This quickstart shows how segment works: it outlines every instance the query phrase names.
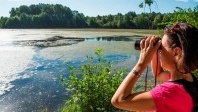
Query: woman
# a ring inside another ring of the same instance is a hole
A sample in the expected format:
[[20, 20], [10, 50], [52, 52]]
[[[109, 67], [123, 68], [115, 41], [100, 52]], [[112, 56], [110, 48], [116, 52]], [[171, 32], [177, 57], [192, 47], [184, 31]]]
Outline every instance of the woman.
[[[198, 29], [188, 24], [184, 23], [176, 23], [173, 27], [165, 29], [163, 38], [160, 40], [155, 36], [149, 36], [145, 39], [141, 40], [140, 45], [141, 50], [139, 59], [137, 63], [131, 71], [126, 77], [121, 84], [115, 93], [111, 101], [114, 106], [121, 109], [133, 111], [148, 111], [169, 112], [192, 112], [195, 107], [196, 101], [198, 96], [197, 91], [193, 92], [189, 92], [184, 84], [180, 83], [181, 82], [188, 83], [194, 87], [197, 87], [197, 79], [193, 76], [192, 71], [198, 69]], [[170, 74], [169, 80], [155, 87], [150, 91], [146, 92], [133, 93], [134, 86], [145, 69], [152, 60], [153, 71], [158, 71], [153, 75], [158, 76], [165, 74]], [[155, 62], [159, 61], [158, 67], [155, 63]], [[168, 70], [164, 72], [162, 68]], [[156, 55], [158, 55], [159, 59], [158, 61]], [[154, 43], [159, 40], [156, 45]], [[194, 95], [190, 93], [196, 93]], [[155, 69], [154, 66], [157, 66]]]

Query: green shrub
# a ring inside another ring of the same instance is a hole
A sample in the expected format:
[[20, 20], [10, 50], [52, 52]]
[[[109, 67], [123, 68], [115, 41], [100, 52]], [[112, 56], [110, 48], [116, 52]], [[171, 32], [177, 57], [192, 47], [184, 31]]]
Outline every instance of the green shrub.
[[126, 70], [113, 68], [112, 63], [113, 62], [107, 61], [104, 57], [104, 55], [103, 50], [99, 49], [95, 52], [96, 57], [88, 56], [87, 55], [88, 63], [82, 65], [80, 70], [78, 70], [74, 67], [70, 66], [70, 75], [68, 79], [63, 79], [65, 78], [61, 77], [61, 80], [63, 84], [67, 89], [70, 93], [71, 95], [70, 99], [66, 100], [64, 107], [62, 107], [60, 111], [65, 112], [111, 112], [122, 111], [115, 108], [111, 105], [111, 99], [114, 93], [122, 81], [124, 76], [126, 72]]
[[194, 71], [193, 73], [198, 79], [198, 69]]

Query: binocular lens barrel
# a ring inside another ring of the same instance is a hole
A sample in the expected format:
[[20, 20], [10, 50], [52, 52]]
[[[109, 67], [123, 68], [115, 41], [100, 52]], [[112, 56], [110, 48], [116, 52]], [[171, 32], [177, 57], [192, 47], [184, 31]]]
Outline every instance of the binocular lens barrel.
[[140, 40], [136, 40], [134, 46], [135, 50], [141, 50], [140, 45], [140, 43], [142, 39], [138, 39]]
[[[141, 50], [140, 45], [140, 43], [142, 39], [146, 39], [147, 38], [142, 38], [140, 39], [135, 41], [135, 42], [134, 46], [135, 50]], [[159, 37], [154, 43], [154, 47], [160, 39]]]

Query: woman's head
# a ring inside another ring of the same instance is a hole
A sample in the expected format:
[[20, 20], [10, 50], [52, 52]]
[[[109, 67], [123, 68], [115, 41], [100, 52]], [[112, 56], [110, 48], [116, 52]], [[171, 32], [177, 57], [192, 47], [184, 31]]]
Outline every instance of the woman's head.
[[167, 42], [167, 46], [172, 49], [178, 48], [181, 49], [181, 56], [179, 59], [175, 60], [177, 67], [177, 68], [181, 68], [181, 66], [183, 70], [182, 71], [186, 73], [189, 72], [191, 72], [198, 68], [198, 29], [186, 23], [178, 23], [169, 28], [166, 28], [164, 31], [165, 35], [168, 37]]

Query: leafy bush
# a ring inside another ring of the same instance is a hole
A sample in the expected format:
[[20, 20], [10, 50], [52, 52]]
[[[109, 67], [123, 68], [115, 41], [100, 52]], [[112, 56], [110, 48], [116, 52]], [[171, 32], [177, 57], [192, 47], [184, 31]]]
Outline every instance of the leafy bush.
[[197, 23], [198, 19], [197, 17], [198, 15], [198, 6], [197, 6], [195, 7], [194, 8], [194, 9], [189, 8], [187, 9], [183, 9], [179, 7], [176, 7], [177, 10], [176, 10], [171, 18], [171, 19], [170, 23], [174, 24], [176, 22], [185, 22], [189, 23], [194, 26], [198, 28], [198, 21]]
[[88, 63], [82, 65], [80, 70], [78, 70], [74, 67], [70, 65], [70, 75], [68, 79], [67, 80], [62, 77], [61, 78], [62, 82], [67, 89], [71, 94], [71, 98], [67, 100], [64, 107], [62, 107], [60, 111], [65, 112], [109, 112], [122, 111], [115, 108], [111, 105], [111, 98], [123, 79], [123, 78], [125, 74], [126, 70], [122, 69], [117, 69], [112, 67], [112, 63], [111, 62], [106, 60], [104, 56], [103, 50], [99, 49], [95, 51], [96, 58], [87, 55]]
[[194, 71], [193, 73], [198, 79], [198, 69]]

